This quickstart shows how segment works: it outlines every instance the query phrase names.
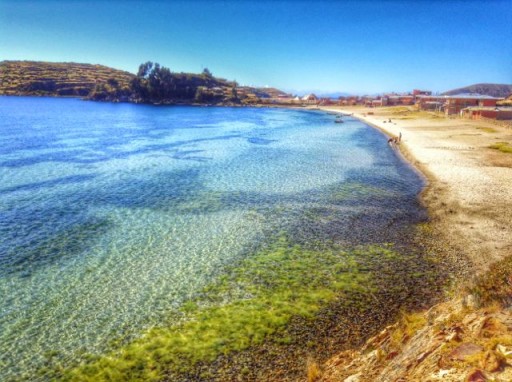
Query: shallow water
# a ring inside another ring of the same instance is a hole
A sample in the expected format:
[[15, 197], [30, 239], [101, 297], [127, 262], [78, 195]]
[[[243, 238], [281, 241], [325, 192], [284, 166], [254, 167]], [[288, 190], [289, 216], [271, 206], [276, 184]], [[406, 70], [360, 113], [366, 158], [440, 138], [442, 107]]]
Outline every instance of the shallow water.
[[334, 124], [334, 116], [319, 112], [274, 109], [167, 107], [87, 102], [71, 99], [0, 97], [0, 380], [25, 377], [35, 380], [34, 371], [55, 353], [71, 362], [85, 352], [100, 353], [108, 349], [110, 341], [136, 337], [144, 330], [168, 320], [174, 310], [221, 274], [224, 266], [252, 253], [279, 232], [286, 232], [295, 242], [306, 243], [328, 239], [348, 246], [394, 240], [409, 225], [425, 217], [415, 198], [423, 185], [422, 179], [388, 147], [384, 135], [356, 120], [346, 118], [344, 124]]

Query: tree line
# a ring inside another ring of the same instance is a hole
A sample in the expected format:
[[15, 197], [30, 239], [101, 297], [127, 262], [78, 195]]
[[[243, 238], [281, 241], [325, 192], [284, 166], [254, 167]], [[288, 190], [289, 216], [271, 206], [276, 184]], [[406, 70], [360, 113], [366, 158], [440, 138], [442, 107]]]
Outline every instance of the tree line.
[[96, 100], [121, 100], [146, 103], [172, 103], [177, 102], [202, 103], [227, 101], [234, 102], [238, 101], [236, 89], [237, 83], [214, 77], [206, 67], [201, 74], [179, 73], [173, 73], [170, 69], [159, 64], [149, 61], [140, 65], [136, 75], [131, 81], [129, 87], [120, 87], [118, 83], [110, 80], [105, 84], [97, 84], [90, 97]]

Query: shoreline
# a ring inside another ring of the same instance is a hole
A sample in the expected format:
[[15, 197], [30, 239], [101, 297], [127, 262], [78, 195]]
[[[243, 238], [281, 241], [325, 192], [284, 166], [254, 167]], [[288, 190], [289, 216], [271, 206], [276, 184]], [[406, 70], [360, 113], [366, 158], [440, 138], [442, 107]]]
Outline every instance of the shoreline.
[[[453, 266], [447, 275], [452, 282], [441, 296], [441, 301], [423, 309], [406, 310], [399, 320], [383, 328], [363, 345], [339, 353], [320, 365], [314, 364], [308, 368], [308, 375], [315, 373], [317, 382], [430, 381], [512, 381], [512, 370], [507, 356], [502, 355], [501, 348], [512, 343], [512, 314], [510, 307], [512, 256], [512, 235], [510, 203], [512, 196], [512, 155], [507, 151], [501, 152], [499, 142], [511, 143], [512, 137], [512, 122], [498, 122], [487, 120], [450, 119], [433, 113], [419, 112], [407, 107], [373, 109], [355, 108], [328, 108], [329, 112], [354, 112], [353, 116], [390, 136], [402, 135], [401, 152], [406, 159], [426, 176], [429, 182], [418, 198], [428, 210], [431, 242], [425, 249], [434, 251], [442, 263]], [[468, 347], [475, 349], [471, 356], [459, 355]], [[372, 117], [363, 114], [372, 111]]]
[[[512, 246], [511, 228], [506, 225], [510, 221], [510, 211], [502, 211], [512, 196], [512, 156], [489, 148], [490, 143], [512, 139], [512, 127], [497, 127], [489, 122], [445, 119], [398, 108], [370, 109], [375, 114], [369, 117], [362, 114], [369, 109], [356, 108], [352, 109], [314, 108], [313, 111], [327, 111], [333, 113], [358, 111], [352, 116], [388, 135], [394, 136], [402, 132], [402, 143], [396, 147], [397, 154], [428, 181], [418, 198], [428, 211], [430, 219], [429, 224], [436, 229], [431, 236], [440, 242], [440, 247], [433, 250], [440, 257], [447, 256], [440, 263], [461, 265], [450, 268], [457, 277], [457, 285], [484, 271], [491, 262], [489, 255], [479, 259], [479, 251], [496, 249], [495, 260], [503, 258]], [[322, 310], [318, 324], [298, 319], [291, 326], [297, 333], [294, 342], [310, 347], [307, 352], [323, 352], [315, 347], [316, 338], [302, 337], [311, 324], [311, 333], [322, 333], [331, 349], [338, 349], [340, 340], [350, 334], [338, 326], [343, 325], [339, 315], [343, 316], [349, 308], [335, 305], [333, 309]], [[385, 313], [379, 303], [373, 305], [370, 297], [366, 311], [348, 311], [353, 322], [362, 318], [368, 321], [361, 324], [361, 329], [367, 329], [366, 334], [379, 330], [387, 323], [394, 322], [397, 316], [374, 317], [375, 322], [381, 321], [381, 326], [375, 327], [370, 323], [372, 315]], [[255, 356], [267, 364], [274, 362], [281, 348], [264, 344], [253, 352], [243, 352], [239, 354], [240, 367], [233, 370], [242, 375], [247, 372], [246, 362]], [[265, 375], [277, 377], [267, 380], [285, 380], [284, 370], [287, 366], [284, 361]], [[401, 305], [405, 310], [426, 309], [432, 305], [433, 301], [421, 300], [414, 305]], [[232, 365], [232, 359], [221, 357], [214, 365], [220, 370], [228, 370]], [[489, 191], [483, 201], [478, 182]], [[482, 225], [486, 225], [490, 221], [495, 222], [485, 231], [475, 231]], [[358, 348], [364, 344], [347, 341], [347, 345]], [[417, 263], [413, 262], [403, 267], [409, 271]], [[379, 301], [390, 301], [388, 295], [381, 295]], [[205, 375], [210, 372], [208, 364], [203, 367]], [[198, 374], [189, 378], [199, 380], [203, 377]], [[479, 176], [476, 180], [467, 176], [474, 173]], [[298, 364], [296, 370], [304, 370], [304, 365]], [[499, 243], [492, 240], [495, 236], [500, 237]], [[259, 370], [260, 365], [254, 364], [253, 370]], [[459, 195], [467, 195], [468, 199], [461, 199]], [[433, 249], [430, 242], [424, 248]], [[223, 376], [236, 377], [228, 372]], [[355, 337], [360, 339], [361, 330]], [[440, 298], [445, 298], [439, 289]], [[380, 288], [380, 294], [387, 288]], [[467, 182], [459, 182], [462, 177]], [[474, 234], [469, 240], [467, 235]], [[394, 123], [388, 123], [390, 117]], [[443, 277], [438, 273], [441, 282]]]
[[491, 144], [512, 139], [512, 124], [506, 126], [483, 120], [451, 119], [431, 113], [408, 111], [408, 107], [392, 107], [371, 109], [359, 107], [323, 107], [319, 109], [330, 112], [354, 114], [352, 116], [392, 137], [402, 134], [402, 140], [397, 148], [402, 156], [427, 179], [427, 185], [419, 196], [420, 200], [427, 208], [431, 221], [441, 235], [445, 245], [452, 246], [452, 252], [456, 262], [464, 262], [465, 273], [458, 279], [465, 279], [482, 273], [493, 263], [512, 253], [512, 213], [509, 207], [512, 196], [512, 156], [489, 148]]
[[[342, 255], [341, 247], [334, 247], [327, 241], [322, 252], [286, 243], [276, 251], [268, 253], [269, 272], [256, 268], [249, 280], [256, 281], [254, 289], [249, 282], [245, 293], [237, 304], [227, 305], [230, 295], [227, 291], [232, 287], [236, 298], [243, 285], [242, 275], [248, 274], [250, 264], [240, 262], [241, 272], [232, 274], [232, 283], [218, 285], [220, 306], [207, 310], [215, 296], [205, 290], [203, 303], [184, 304], [183, 314], [193, 314], [197, 305], [196, 316], [191, 317], [187, 331], [191, 336], [173, 335], [182, 328], [172, 327], [165, 333], [160, 329], [128, 349], [124, 345], [132, 340], [129, 336], [120, 337], [120, 342], [104, 345], [114, 353], [78, 355], [78, 361], [103, 362], [98, 364], [99, 376], [124, 371], [131, 373], [132, 357], [140, 356], [141, 362], [158, 359], [165, 348], [166, 359], [159, 363], [146, 363], [148, 372], [158, 365], [165, 365], [166, 361], [180, 365], [179, 360], [196, 358], [196, 353], [205, 354], [206, 345], [220, 354], [236, 347], [244, 349], [249, 340], [253, 349], [234, 355], [239, 362], [234, 366], [233, 358], [225, 357], [193, 370], [190, 378], [168, 377], [172, 380], [215, 380], [223, 381], [245, 376], [247, 381], [254, 376], [261, 380], [271, 380], [264, 377], [282, 373], [274, 380], [291, 381], [303, 375], [306, 361], [311, 354], [321, 359], [349, 346], [360, 346], [363, 338], [376, 333], [382, 326], [393, 321], [401, 307], [426, 306], [425, 301], [440, 283], [430, 283], [427, 272], [435, 267], [427, 260], [394, 250], [387, 239], [384, 246], [377, 250], [370, 247], [356, 248], [361, 252], [336, 257], [332, 263], [327, 262], [331, 253]], [[37, 373], [49, 375], [48, 379], [66, 380], [68, 373], [60, 374], [67, 363], [66, 353], [56, 351], [50, 360], [45, 360]], [[240, 314], [242, 303], [246, 311], [250, 300], [263, 309], [258, 309], [261, 318], [246, 321], [242, 327], [233, 318], [246, 318]], [[318, 228], [333, 223], [321, 209], [305, 215], [297, 224], [317, 221]], [[334, 205], [353, 195], [358, 198], [361, 185], [356, 184], [356, 188], [341, 189], [340, 193], [330, 192]], [[335, 131], [323, 111], [306, 111], [322, 121], [330, 133]], [[366, 134], [378, 139], [380, 148], [384, 153], [387, 147], [383, 144], [381, 134], [367, 129]], [[420, 279], [428, 281], [430, 286], [412, 296]], [[124, 348], [128, 357], [110, 368], [114, 362], [112, 354], [122, 354]], [[284, 282], [289, 284], [295, 269], [304, 270], [290, 286], [280, 287]], [[421, 187], [416, 181], [415, 193], [407, 192], [407, 199], [416, 207], [414, 195]], [[245, 328], [233, 334], [220, 331], [232, 326]], [[291, 270], [276, 275], [277, 270], [283, 271], [287, 260]], [[252, 264], [261, 266], [264, 255]], [[69, 361], [69, 372], [73, 373], [74, 361]], [[394, 234], [399, 231], [396, 225], [388, 230]], [[402, 198], [394, 205], [404, 207]], [[205, 379], [201, 373], [214, 375], [209, 379]], [[318, 135], [314, 128], [309, 130], [310, 135]], [[79, 380], [78, 375], [74, 373], [70, 379]], [[269, 290], [265, 297], [262, 291], [268, 286]], [[322, 150], [322, 162], [328, 151]], [[274, 285], [280, 289], [274, 292], [270, 287]], [[298, 292], [303, 289], [303, 303]], [[200, 336], [208, 326], [207, 336]], [[338, 342], [339, 337], [348, 339], [342, 343]], [[340, 149], [335, 141], [334, 153]], [[301, 256], [299, 260], [292, 259], [292, 255]], [[406, 170], [408, 175], [416, 179], [415, 175]], [[90, 363], [85, 369], [94, 370]], [[187, 343], [183, 337], [194, 339]], [[218, 325], [219, 321], [232, 324]], [[243, 337], [236, 342], [232, 337]], [[400, 234], [401, 240], [409, 236]], [[27, 370], [25, 376], [34, 375]], [[394, 156], [393, 152], [387, 152], [389, 157]], [[286, 349], [296, 350], [285, 354]], [[328, 284], [330, 277], [337, 277]], [[223, 339], [230, 335], [230, 342]], [[266, 339], [259, 347], [260, 339]], [[255, 258], [259, 251], [250, 255]], [[206, 308], [200, 313], [199, 306]], [[268, 273], [268, 280], [262, 279]], [[202, 348], [195, 353], [198, 345]], [[389, 196], [385, 192], [379, 196]], [[168, 349], [181, 349], [173, 352]], [[215, 334], [218, 327], [220, 334]], [[268, 338], [261, 333], [268, 333]]]

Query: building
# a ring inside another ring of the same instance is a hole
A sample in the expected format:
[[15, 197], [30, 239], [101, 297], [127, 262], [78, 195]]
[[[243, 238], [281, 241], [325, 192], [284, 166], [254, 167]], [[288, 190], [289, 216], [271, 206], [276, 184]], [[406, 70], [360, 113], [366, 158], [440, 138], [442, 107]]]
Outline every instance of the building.
[[446, 96], [419, 95], [415, 96], [416, 104], [419, 110], [438, 111], [442, 111], [446, 100]]
[[348, 96], [346, 97], [339, 97], [339, 105], [344, 106], [354, 106], [360, 103], [359, 97], [355, 96]]
[[486, 95], [474, 94], [459, 94], [461, 95], [445, 96], [444, 111], [446, 115], [455, 115], [460, 114], [462, 116], [461, 111], [466, 108], [475, 106], [486, 107], [496, 107], [496, 102], [503, 98], [498, 98]]
[[390, 95], [386, 98], [388, 98], [388, 105], [394, 105], [392, 106], [401, 105], [414, 105], [415, 101], [415, 97], [412, 95]]
[[432, 91], [428, 91], [424, 90], [414, 89], [412, 93], [413, 96], [417, 96], [421, 95], [430, 96], [432, 95]]
[[302, 101], [309, 104], [316, 104], [318, 101], [318, 99], [316, 95], [314, 94], [309, 94], [303, 97], [302, 96]]
[[334, 105], [336, 104], [334, 100], [330, 98], [321, 98], [318, 103], [319, 106], [329, 106]]
[[502, 99], [486, 95], [474, 94], [461, 94], [459, 95], [443, 96], [421, 95], [416, 96], [416, 104], [420, 110], [427, 110], [443, 112], [446, 116], [455, 115], [462, 115], [462, 110], [471, 107], [489, 107], [491, 108], [496, 107], [496, 102]]
[[461, 113], [463, 117], [473, 119], [477, 119], [486, 118], [500, 120], [512, 120], [512, 107], [494, 107], [477, 106], [473, 107], [469, 107], [462, 109]]
[[371, 107], [376, 107], [387, 106], [388, 104], [388, 97], [379, 97], [379, 98], [371, 100]]
[[308, 94], [303, 97], [302, 96], [302, 100], [307, 102], [309, 103], [314, 102], [315, 104], [318, 100], [318, 97], [312, 93], [310, 94]]

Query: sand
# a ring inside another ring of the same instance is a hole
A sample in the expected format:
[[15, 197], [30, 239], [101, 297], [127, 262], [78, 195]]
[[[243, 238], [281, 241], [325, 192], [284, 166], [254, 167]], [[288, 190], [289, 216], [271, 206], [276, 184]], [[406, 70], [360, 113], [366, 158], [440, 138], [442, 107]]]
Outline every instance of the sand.
[[512, 155], [488, 147], [497, 142], [508, 142], [512, 144], [512, 123], [454, 118], [449, 118], [431, 113], [414, 111], [412, 107], [377, 108], [373, 109], [358, 107], [347, 108], [325, 107], [324, 110], [348, 113], [392, 136], [402, 135], [402, 141], [396, 148], [390, 145], [390, 149], [398, 149], [428, 180], [428, 185], [420, 197], [428, 209], [432, 222], [441, 234], [441, 240], [454, 248], [459, 261], [467, 263], [467, 272], [459, 276], [464, 278], [485, 271], [490, 264], [512, 253]]

